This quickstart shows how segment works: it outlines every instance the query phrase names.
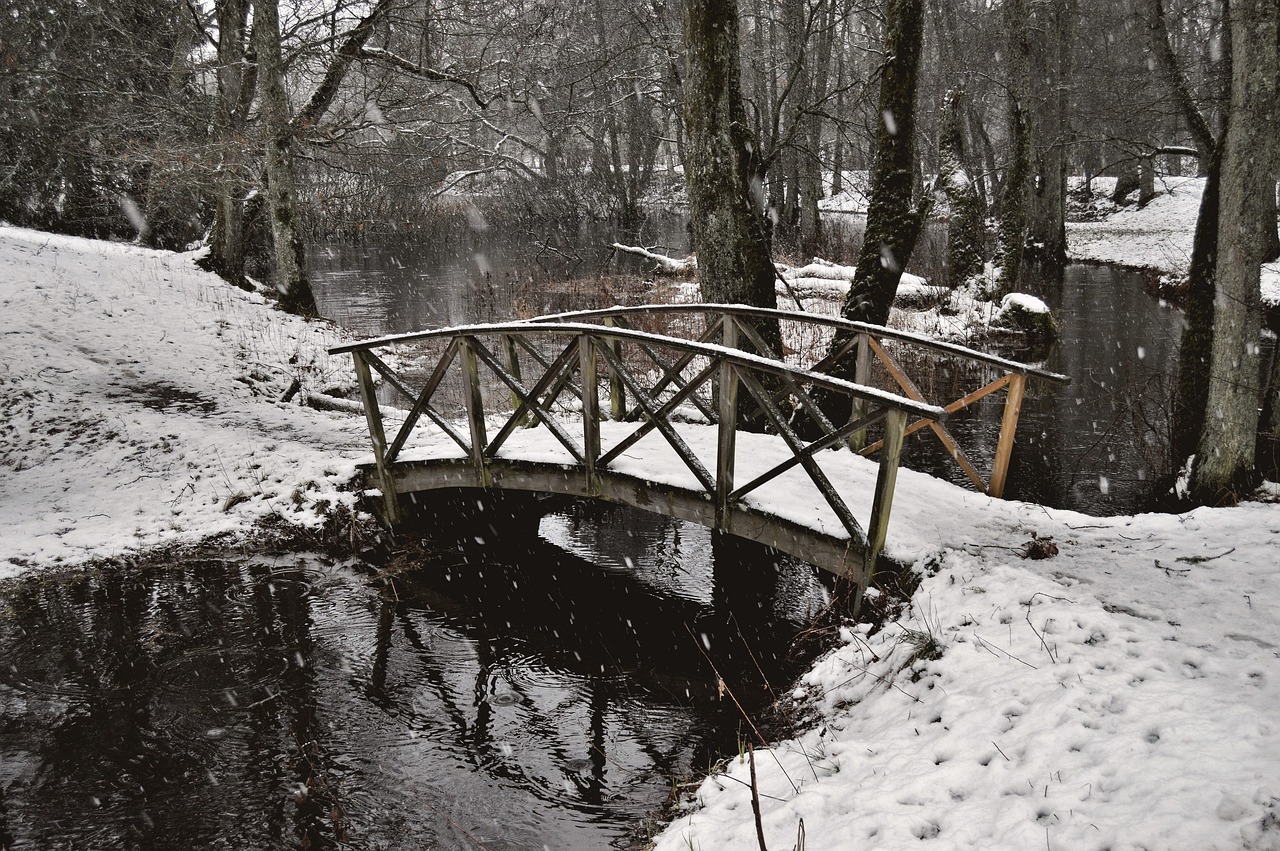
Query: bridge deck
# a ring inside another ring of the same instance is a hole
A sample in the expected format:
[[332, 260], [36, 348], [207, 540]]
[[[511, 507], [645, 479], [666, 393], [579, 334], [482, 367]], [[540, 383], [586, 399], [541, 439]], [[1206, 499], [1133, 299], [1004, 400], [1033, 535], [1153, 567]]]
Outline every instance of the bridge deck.
[[[545, 429], [536, 428], [517, 431], [490, 462], [487, 472], [492, 487], [595, 497], [715, 527], [715, 505], [693, 474], [662, 435], [649, 434], [597, 475], [597, 488], [591, 488], [572, 455]], [[726, 522], [727, 532], [771, 546], [833, 572], [862, 574], [864, 554], [847, 533], [836, 514], [804, 470], [796, 466], [775, 478], [768, 488], [746, 494]], [[400, 494], [454, 487], [486, 487], [477, 469], [455, 443], [439, 433], [406, 450], [390, 468]], [[830, 450], [815, 457], [864, 529], [870, 525], [871, 495], [880, 464], [852, 453]], [[792, 451], [779, 436], [739, 432], [738, 472], [744, 482], [763, 474], [792, 457]], [[677, 424], [676, 429], [703, 463], [714, 466], [718, 432], [714, 426]], [[604, 422], [600, 424], [602, 451], [607, 451], [635, 431], [635, 424]], [[371, 481], [376, 481], [374, 464], [365, 465]]]

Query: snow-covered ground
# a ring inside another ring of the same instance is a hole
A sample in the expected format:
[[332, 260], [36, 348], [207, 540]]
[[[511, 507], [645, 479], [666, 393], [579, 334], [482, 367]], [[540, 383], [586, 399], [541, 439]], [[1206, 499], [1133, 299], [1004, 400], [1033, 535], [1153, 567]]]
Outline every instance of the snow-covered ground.
[[[1075, 260], [1116, 264], [1153, 270], [1175, 278], [1186, 275], [1190, 264], [1194, 231], [1205, 180], [1191, 177], [1164, 177], [1157, 185], [1157, 195], [1141, 209], [1134, 205], [1120, 208], [1101, 220], [1067, 223], [1068, 255]], [[1270, 263], [1262, 268], [1262, 297], [1265, 304], [1280, 305], [1280, 263]], [[1095, 192], [1106, 188], [1103, 178], [1098, 180]]]
[[[161, 544], [191, 542], [222, 533], [246, 535], [269, 516], [314, 529], [327, 505], [352, 505], [355, 495], [342, 490], [354, 472], [353, 458], [368, 446], [362, 419], [300, 407], [302, 395], [353, 382], [349, 358], [329, 358], [325, 348], [343, 339], [330, 325], [301, 321], [269, 308], [261, 296], [240, 291], [194, 266], [193, 257], [0, 226], [0, 566], [0, 579], [31, 569], [125, 554]], [[280, 402], [295, 377], [303, 387], [291, 403]]]
[[[919, 497], [896, 506], [888, 550], [926, 575], [909, 608], [872, 636], [858, 626], [806, 676], [794, 699], [815, 717], [808, 733], [755, 754], [763, 828], [770, 849], [794, 848], [803, 819], [804, 848], [1280, 849], [1280, 619], [1273, 608], [1280, 597], [1280, 506], [1271, 501], [1171, 515], [1099, 518], [988, 498], [906, 473]], [[299, 397], [351, 384], [348, 361], [324, 354], [342, 336], [327, 324], [298, 321], [194, 268], [193, 258], [0, 226], [0, 578], [222, 533], [248, 535], [272, 518], [314, 529], [328, 506], [353, 504], [347, 485], [368, 444], [361, 417], [302, 407]], [[654, 842], [658, 849], [756, 849], [747, 764], [734, 760], [700, 786], [695, 800]], [[1054, 540], [1058, 554], [1040, 561], [1020, 557], [1033, 535]], [[289, 402], [281, 401], [296, 378], [303, 387]]]

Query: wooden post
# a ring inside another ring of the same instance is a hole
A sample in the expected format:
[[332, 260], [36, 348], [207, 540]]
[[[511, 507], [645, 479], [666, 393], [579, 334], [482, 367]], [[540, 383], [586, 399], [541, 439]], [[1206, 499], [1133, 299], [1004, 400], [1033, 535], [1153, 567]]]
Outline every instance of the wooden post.
[[[859, 333], [856, 338], [856, 348], [854, 382], [860, 385], [867, 386], [870, 379], [870, 367], [871, 353], [868, 333]], [[848, 444], [853, 451], [860, 452], [866, 444], [866, 429], [860, 429], [851, 434], [848, 440]], [[866, 415], [866, 402], [855, 397], [852, 401], [850, 423]]]
[[869, 523], [867, 549], [864, 561], [865, 578], [869, 582], [874, 572], [877, 560], [885, 543], [907, 417], [906, 411], [893, 408], [887, 411], [884, 423], [885, 434]]
[[587, 491], [594, 494], [598, 492], [597, 461], [601, 455], [600, 432], [599, 393], [597, 363], [593, 346], [593, 338], [587, 334], [581, 334], [578, 338], [580, 365], [580, 374], [582, 383], [583, 451]]
[[387, 524], [393, 526], [401, 521], [396, 488], [394, 479], [386, 462], [386, 437], [375, 386], [369, 364], [361, 350], [353, 350], [352, 354], [363, 406], [373, 448], [374, 457], [380, 488], [383, 493], [385, 520]]
[[[610, 416], [613, 421], [622, 421], [626, 414], [626, 389], [616, 371], [611, 364], [608, 369], [608, 382], [610, 402]], [[621, 361], [621, 342], [614, 338], [609, 344], [614, 355]], [[604, 320], [604, 325], [611, 328], [616, 326], [615, 318], [607, 316]]]
[[1012, 373], [1009, 377], [1009, 381], [999, 437], [991, 476], [987, 491], [990, 496], [1002, 497], [1010, 464], [1021, 407], [1025, 392], [1026, 382], [1026, 375], [1021, 373]]
[[[728, 499], [734, 488], [736, 437], [739, 381], [735, 367], [727, 360], [722, 360], [719, 368], [718, 385], [718, 436], [716, 466], [716, 526], [723, 531], [731, 532], [731, 507]], [[737, 324], [734, 318], [726, 314], [723, 318], [722, 340], [724, 347], [737, 348]]]
[[491, 485], [485, 455], [487, 440], [483, 403], [483, 397], [479, 381], [477, 357], [471, 337], [460, 337], [460, 352], [465, 386], [464, 390], [465, 402], [471, 441], [470, 453], [482, 487], [487, 488]]
[[[518, 350], [514, 338], [510, 335], [502, 335], [501, 339], [505, 355], [507, 370], [518, 382], [522, 380], [521, 367]], [[510, 393], [513, 411], [519, 408], [521, 401], [517, 393], [513, 389]], [[520, 426], [533, 426], [535, 422], [533, 417], [527, 415], [521, 421]]]

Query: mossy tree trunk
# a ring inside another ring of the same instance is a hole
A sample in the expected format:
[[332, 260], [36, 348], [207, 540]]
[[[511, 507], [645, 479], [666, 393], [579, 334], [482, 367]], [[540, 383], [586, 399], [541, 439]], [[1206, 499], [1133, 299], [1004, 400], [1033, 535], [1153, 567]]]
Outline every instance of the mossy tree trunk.
[[1034, 88], [1034, 179], [1030, 188], [1030, 204], [1026, 240], [1028, 255], [1036, 262], [1058, 266], [1065, 264], [1067, 256], [1066, 217], [1067, 175], [1072, 144], [1071, 119], [1072, 64], [1077, 6], [1076, 0], [1055, 0], [1042, 5], [1032, 16], [1032, 28], [1038, 34], [1034, 50], [1035, 74], [1033, 79], [1040, 81]]
[[254, 36], [259, 68], [258, 75], [260, 103], [266, 132], [267, 203], [273, 240], [277, 287], [281, 307], [290, 313], [314, 317], [318, 311], [305, 271], [305, 250], [298, 223], [291, 145], [293, 133], [288, 114], [288, 104], [284, 83], [277, 0], [255, 0]]
[[847, 319], [885, 325], [903, 269], [909, 260], [921, 230], [924, 210], [913, 207], [915, 106], [917, 82], [922, 42], [924, 10], [923, 0], [888, 0], [885, 23], [885, 59], [881, 72], [876, 148], [871, 170], [866, 230], [852, 286], [841, 312]]
[[215, 209], [210, 241], [210, 267], [227, 280], [238, 285], [243, 284], [245, 252], [243, 228], [244, 195], [246, 186], [246, 165], [242, 141], [245, 121], [255, 84], [245, 65], [247, 19], [250, 5], [248, 0], [217, 0], [215, 11], [218, 27], [218, 68], [213, 123], [214, 142], [217, 147], [217, 168], [215, 176]]
[[948, 198], [950, 209], [947, 244], [949, 285], [954, 287], [962, 286], [974, 276], [982, 273], [985, 260], [983, 210], [976, 186], [965, 167], [965, 149], [963, 133], [963, 91], [953, 89], [946, 94], [943, 112], [943, 121], [939, 143], [941, 158], [939, 177], [940, 186]]
[[1191, 479], [1192, 497], [1203, 503], [1233, 502], [1252, 485], [1255, 477], [1255, 446], [1262, 392], [1259, 361], [1261, 325], [1260, 267], [1267, 247], [1269, 193], [1273, 193], [1277, 140], [1278, 32], [1280, 28], [1280, 6], [1273, 0], [1235, 0], [1230, 7], [1233, 70], [1230, 121], [1222, 148], [1221, 178], [1218, 208], [1218, 244], [1207, 403]]
[[1007, 57], [1007, 131], [1010, 150], [1000, 205], [996, 252], [996, 262], [1000, 272], [998, 290], [990, 295], [996, 298], [1014, 290], [1021, 272], [1027, 235], [1027, 227], [1032, 179], [1032, 129], [1030, 111], [1031, 46], [1028, 31], [1026, 0], [1006, 0], [1003, 9]]
[[[686, 75], [684, 85], [686, 175], [688, 184], [693, 242], [697, 255], [703, 297], [706, 301], [776, 307], [775, 272], [760, 194], [762, 190], [757, 165], [760, 148], [749, 129], [741, 95], [737, 0], [688, 0], [685, 10]], [[780, 348], [777, 323], [760, 329], [768, 342]]]

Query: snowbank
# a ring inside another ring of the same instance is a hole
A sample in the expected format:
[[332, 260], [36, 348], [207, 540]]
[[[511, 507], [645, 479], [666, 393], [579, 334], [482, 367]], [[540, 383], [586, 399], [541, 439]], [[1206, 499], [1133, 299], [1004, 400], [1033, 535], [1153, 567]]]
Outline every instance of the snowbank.
[[[810, 848], [943, 849], [1274, 849], [1280, 846], [1280, 625], [1271, 603], [1280, 589], [1273, 539], [1280, 531], [1280, 506], [1258, 503], [1235, 509], [1101, 519], [993, 500], [974, 515], [973, 499], [954, 500], [950, 518], [905, 523], [938, 535], [936, 548], [917, 563], [926, 576], [907, 611], [874, 636], [863, 626], [845, 633], [843, 646], [816, 664], [793, 699], [815, 715], [812, 730], [755, 755], [762, 823], [768, 848], [794, 848], [801, 829]], [[739, 757], [700, 785], [695, 803], [657, 839], [658, 851], [756, 848], [749, 766]], [[1038, 562], [1019, 558], [1032, 534], [1053, 538], [1060, 554]]]
[[316, 528], [328, 506], [353, 504], [353, 495], [342, 490], [354, 471], [352, 458], [368, 449], [363, 419], [350, 414], [323, 413], [280, 401], [295, 379], [301, 386], [296, 398], [352, 383], [350, 364], [325, 352], [343, 338], [332, 326], [283, 315], [256, 295], [238, 290], [194, 266], [194, 257], [0, 226], [0, 323], [4, 355], [0, 379], [0, 579], [27, 569], [128, 553], [161, 544], [196, 541], [216, 534], [244, 534], [268, 517]]

